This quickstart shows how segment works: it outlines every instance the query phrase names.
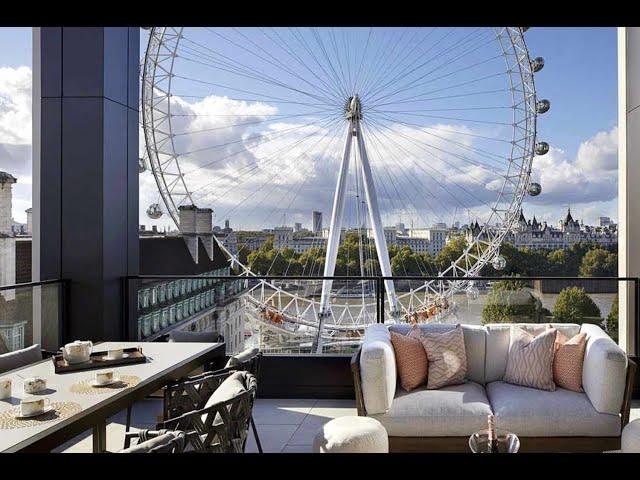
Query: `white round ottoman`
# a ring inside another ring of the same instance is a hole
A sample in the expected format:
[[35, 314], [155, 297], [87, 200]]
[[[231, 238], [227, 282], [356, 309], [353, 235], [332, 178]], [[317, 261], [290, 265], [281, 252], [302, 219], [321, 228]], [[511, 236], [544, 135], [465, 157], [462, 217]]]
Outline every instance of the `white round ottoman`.
[[388, 453], [389, 449], [387, 432], [381, 423], [373, 418], [356, 416], [346, 416], [333, 419], [323, 426], [314, 439], [313, 452], [318, 453]]
[[622, 433], [621, 440], [621, 449], [623, 453], [640, 453], [640, 419], [636, 419], [625, 426]]

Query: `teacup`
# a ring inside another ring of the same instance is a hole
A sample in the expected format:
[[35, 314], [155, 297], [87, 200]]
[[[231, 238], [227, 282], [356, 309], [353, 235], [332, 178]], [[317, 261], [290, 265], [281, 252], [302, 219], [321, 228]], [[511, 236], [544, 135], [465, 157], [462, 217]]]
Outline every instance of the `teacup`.
[[9, 398], [12, 396], [12, 382], [11, 378], [7, 377], [2, 377], [4, 378], [0, 378], [0, 399], [4, 399]]
[[112, 349], [108, 350], [108, 353], [107, 358], [111, 360], [114, 360], [123, 358], [124, 354], [124, 352], [122, 348], [115, 348], [117, 349]]
[[39, 377], [32, 377], [30, 378], [25, 378], [23, 381], [23, 389], [25, 394], [31, 394], [40, 392], [46, 390], [47, 386], [46, 379]]
[[103, 385], [108, 384], [113, 382], [114, 378], [114, 371], [112, 370], [106, 370], [108, 371], [96, 372], [95, 377], [95, 383], [98, 385]]
[[21, 416], [31, 416], [40, 413], [44, 412], [45, 409], [51, 402], [49, 398], [39, 397], [28, 397], [21, 400], [20, 405], [20, 412]]

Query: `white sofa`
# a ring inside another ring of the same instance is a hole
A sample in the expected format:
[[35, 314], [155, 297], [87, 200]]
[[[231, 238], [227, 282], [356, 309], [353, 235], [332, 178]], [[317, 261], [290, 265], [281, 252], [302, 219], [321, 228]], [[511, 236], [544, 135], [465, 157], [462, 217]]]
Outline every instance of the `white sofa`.
[[[492, 324], [484, 326], [463, 325], [467, 363], [467, 381], [463, 384], [431, 390], [422, 387], [407, 393], [398, 384], [395, 358], [389, 331], [407, 333], [409, 325], [378, 325], [367, 327], [361, 348], [353, 357], [352, 366], [359, 415], [370, 416], [380, 421], [388, 432], [391, 451], [468, 451], [467, 441], [470, 434], [486, 427], [487, 414], [494, 413], [498, 428], [514, 432], [521, 438], [521, 451], [600, 451], [620, 448], [621, 431], [628, 418], [633, 375], [626, 354], [602, 329], [595, 325], [551, 324], [570, 337], [583, 330], [588, 336], [583, 372], [583, 394], [559, 388], [552, 392], [513, 385], [502, 381], [506, 367], [509, 344], [510, 324]], [[455, 326], [444, 324], [425, 324], [420, 327], [430, 331], [445, 331]], [[549, 324], [518, 324], [526, 330], [536, 333]]]

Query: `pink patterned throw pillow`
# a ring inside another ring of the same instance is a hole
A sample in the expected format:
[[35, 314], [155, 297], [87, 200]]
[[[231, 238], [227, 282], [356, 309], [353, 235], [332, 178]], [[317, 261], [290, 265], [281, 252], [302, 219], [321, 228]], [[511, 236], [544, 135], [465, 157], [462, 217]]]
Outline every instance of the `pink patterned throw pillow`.
[[410, 391], [422, 385], [427, 382], [428, 364], [427, 355], [421, 342], [414, 338], [393, 332], [390, 332], [392, 345], [395, 353], [396, 363], [401, 385], [404, 390]]
[[444, 333], [426, 332], [422, 331], [418, 328], [412, 329], [407, 335], [420, 339], [427, 353], [428, 363], [428, 374], [427, 389], [437, 389], [449, 385], [454, 385], [464, 383], [467, 371], [467, 365], [463, 331], [462, 326], [458, 325], [453, 329]]
[[582, 392], [582, 380], [584, 356], [586, 347], [587, 339], [586, 333], [580, 333], [570, 338], [558, 331], [555, 346], [555, 354], [553, 364], [553, 378], [558, 387], [578, 392]]

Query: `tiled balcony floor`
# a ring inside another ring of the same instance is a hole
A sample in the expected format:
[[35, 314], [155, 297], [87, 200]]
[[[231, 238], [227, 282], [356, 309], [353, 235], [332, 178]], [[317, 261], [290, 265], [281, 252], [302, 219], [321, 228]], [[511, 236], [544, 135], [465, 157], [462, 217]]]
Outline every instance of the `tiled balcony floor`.
[[[347, 415], [356, 415], [355, 401], [349, 400], [280, 399], [279, 399], [258, 399], [254, 407], [254, 417], [264, 451], [271, 453], [281, 452], [286, 453], [294, 453], [311, 452], [313, 439], [319, 428], [331, 419]], [[134, 409], [132, 430], [136, 430], [155, 427], [156, 419], [161, 414], [162, 404], [160, 399], [148, 399], [136, 404]], [[109, 451], [118, 451], [123, 445], [126, 413], [123, 411], [111, 418], [107, 426], [107, 447]], [[92, 433], [88, 431], [63, 445], [55, 450], [61, 452], [90, 453], [92, 449]], [[632, 403], [631, 420], [640, 418], [640, 401], [636, 400]], [[247, 452], [257, 452], [255, 441], [251, 433], [247, 448]]]

